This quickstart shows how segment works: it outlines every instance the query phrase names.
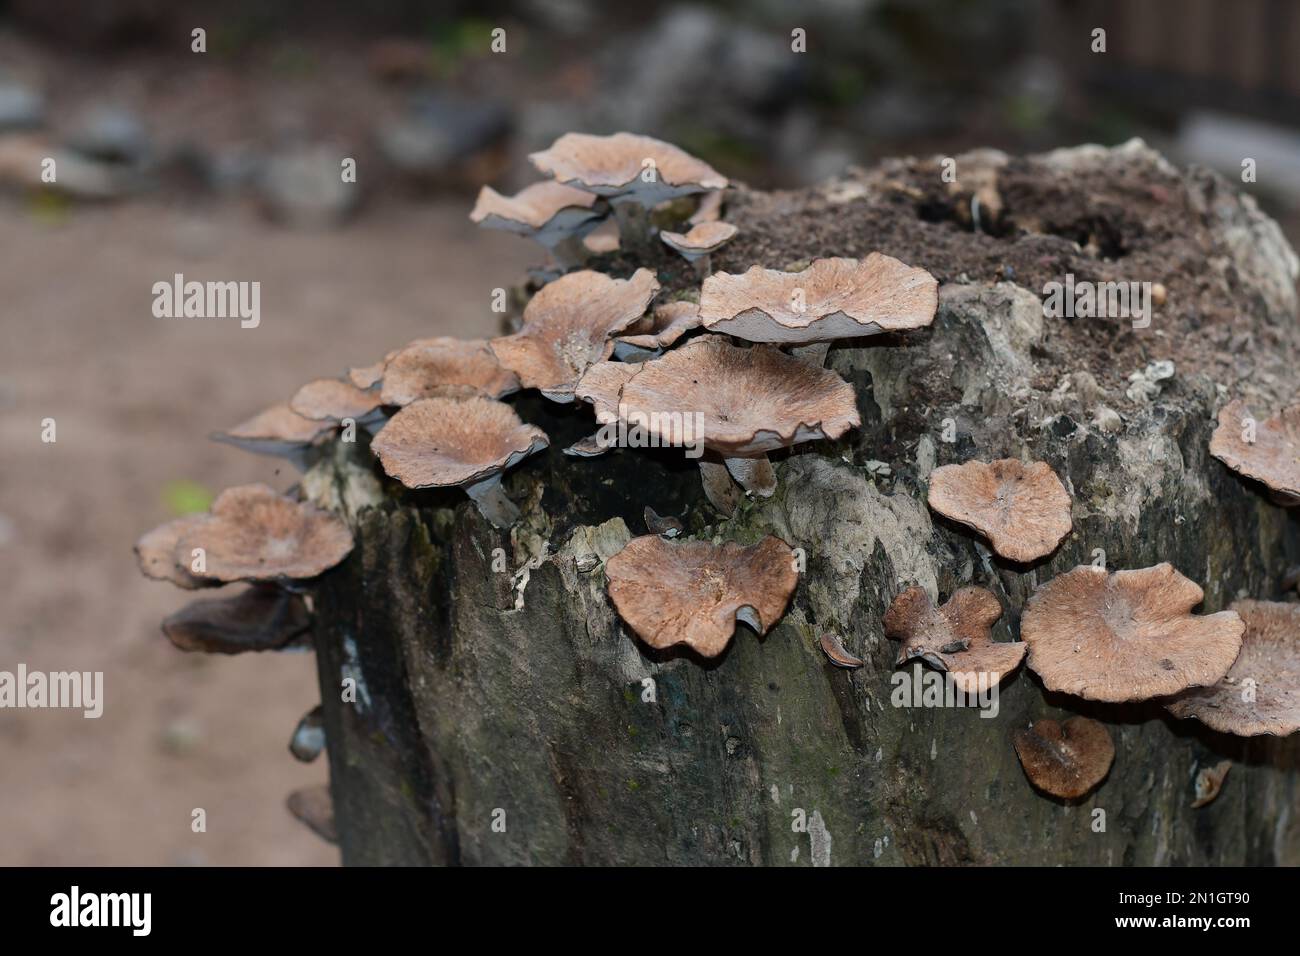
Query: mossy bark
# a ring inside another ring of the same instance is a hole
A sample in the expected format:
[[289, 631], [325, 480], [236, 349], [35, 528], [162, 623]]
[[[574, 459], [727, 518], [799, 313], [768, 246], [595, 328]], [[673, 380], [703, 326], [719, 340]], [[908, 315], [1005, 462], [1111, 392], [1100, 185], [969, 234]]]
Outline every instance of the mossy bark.
[[[828, 363], [856, 385], [864, 424], [842, 442], [810, 445], [775, 461], [779, 490], [724, 520], [704, 500], [694, 464], [673, 451], [623, 450], [593, 461], [564, 457], [559, 450], [591, 430], [586, 411], [523, 398], [518, 409], [552, 435], [551, 449], [524, 464], [506, 482], [524, 517], [511, 534], [495, 530], [462, 496], [399, 493], [353, 512], [359, 547], [315, 592], [316, 635], [337, 826], [345, 862], [433, 864], [1263, 864], [1300, 862], [1300, 742], [1267, 738], [1241, 741], [1168, 716], [1158, 702], [1106, 707], [1051, 693], [1024, 667], [1001, 685], [996, 718], [967, 708], [893, 706], [894, 645], [880, 632], [883, 612], [900, 589], [917, 583], [939, 597], [969, 583], [990, 588], [1004, 603], [995, 638], [1016, 639], [1021, 609], [1035, 586], [1078, 564], [1102, 559], [1112, 570], [1169, 562], [1205, 588], [1204, 611], [1219, 610], [1239, 596], [1276, 598], [1279, 575], [1300, 560], [1298, 520], [1208, 456], [1208, 440], [1223, 392], [1207, 374], [1180, 371], [1153, 399], [1127, 398], [1095, 373], [1062, 390], [1055, 382], [1087, 368], [1042, 368], [1046, 339], [1088, 332], [1054, 327], [1035, 290], [970, 276], [946, 283], [933, 329], [902, 339], [832, 350]], [[763, 639], [743, 628], [719, 660], [651, 652], [624, 628], [607, 600], [602, 563], [643, 527], [644, 506], [685, 518], [688, 534], [748, 542], [770, 532], [805, 551], [807, 568], [788, 615]], [[938, 464], [1010, 456], [1047, 460], [1075, 496], [1075, 530], [1054, 556], [1028, 569], [1002, 563], [968, 532], [935, 517], [924, 504], [927, 475]], [[1107, 780], [1087, 798], [1067, 803], [1041, 796], [1027, 784], [1011, 745], [1011, 732], [1036, 719], [1073, 713], [1103, 720], [1114, 738], [1117, 756]], [[1295, 329], [1294, 259], [1286, 248], [1262, 248], [1266, 224], [1248, 203], [1203, 226], [1221, 230], [1246, 329]], [[1226, 757], [1235, 764], [1218, 799], [1192, 810], [1195, 772]], [[832, 630], [866, 665], [851, 672], [832, 666], [817, 641]], [[1153, 157], [1115, 152], [1103, 156], [1140, 178]], [[1156, 328], [1177, 336], [1185, 318], [1171, 311]], [[1300, 370], [1266, 388], [1300, 393]], [[910, 262], [924, 257], [881, 241], [875, 246]], [[1257, 248], [1231, 239], [1228, 229], [1255, 231]], [[786, 203], [783, 228], [798, 229], [798, 210]], [[356, 681], [356, 702], [341, 700], [345, 677]], [[1122, 413], [1108, 425], [1101, 405]]]

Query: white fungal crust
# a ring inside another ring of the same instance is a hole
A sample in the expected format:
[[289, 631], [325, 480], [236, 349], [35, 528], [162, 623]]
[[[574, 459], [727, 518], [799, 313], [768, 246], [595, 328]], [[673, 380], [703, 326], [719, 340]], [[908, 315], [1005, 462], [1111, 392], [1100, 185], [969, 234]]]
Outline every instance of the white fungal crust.
[[715, 273], [704, 280], [699, 303], [705, 329], [756, 342], [807, 344], [920, 328], [931, 324], [938, 306], [937, 281], [927, 272], [876, 252], [861, 261], [847, 258], [821, 258], [800, 272], [786, 272], [754, 266], [743, 274]]

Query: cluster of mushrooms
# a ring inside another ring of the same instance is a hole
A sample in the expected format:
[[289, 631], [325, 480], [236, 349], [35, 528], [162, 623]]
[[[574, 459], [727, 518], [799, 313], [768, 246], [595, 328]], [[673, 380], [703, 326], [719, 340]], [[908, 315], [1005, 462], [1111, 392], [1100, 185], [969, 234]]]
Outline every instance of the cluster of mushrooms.
[[[664, 445], [681, 444], [680, 422], [700, 421], [701, 473], [706, 498], [727, 517], [747, 498], [772, 496], [778, 484], [767, 454], [817, 439], [837, 439], [860, 424], [853, 387], [824, 364], [831, 342], [928, 327], [937, 312], [937, 282], [930, 274], [885, 255], [818, 259], [796, 272], [754, 266], [742, 274], [710, 271], [710, 256], [738, 231], [722, 219], [726, 177], [680, 149], [649, 137], [621, 133], [608, 137], [569, 133], [529, 159], [548, 179], [507, 197], [484, 186], [470, 216], [476, 223], [533, 238], [549, 250], [555, 263], [525, 307], [517, 332], [489, 340], [420, 339], [338, 379], [312, 381], [290, 399], [213, 438], [248, 450], [286, 458], [305, 471], [346, 429], [365, 428], [383, 472], [408, 488], [462, 488], [493, 525], [508, 530], [521, 514], [502, 486], [502, 475], [549, 445], [546, 433], [521, 419], [504, 397], [534, 389], [551, 402], [589, 405], [597, 426], [634, 422]], [[919, 659], [968, 689], [1006, 677], [1025, 660], [1048, 689], [1102, 703], [1160, 699], [1171, 713], [1235, 735], [1290, 734], [1300, 726], [1300, 604], [1239, 600], [1229, 611], [1194, 616], [1203, 590], [1168, 564], [1118, 572], [1082, 565], [1038, 587], [1023, 611], [1020, 642], [995, 642], [990, 630], [1004, 611], [996, 595], [981, 587], [964, 587], [938, 607], [916, 586], [898, 594], [883, 619], [886, 636], [900, 641], [897, 665]], [[309, 581], [346, 558], [354, 543], [344, 518], [259, 484], [222, 492], [207, 515], [181, 517], [143, 536], [136, 547], [143, 573], [191, 589], [242, 581], [252, 586], [237, 597], [196, 602], [163, 622], [166, 634], [181, 649], [228, 653], [282, 648], [310, 641]], [[604, 564], [611, 602], [631, 630], [652, 649], [683, 645], [706, 659], [723, 653], [741, 621], [763, 635], [782, 618], [799, 580], [792, 546], [770, 535], [755, 544], [683, 539], [681, 522], [646, 511], [650, 534], [635, 538]], [[981, 535], [999, 556], [1022, 567], [1051, 555], [1072, 530], [1071, 495], [1047, 463], [1003, 459], [942, 466], [929, 476], [928, 502], [934, 512]], [[1059, 723], [1046, 719], [1014, 734], [1013, 745], [1032, 784], [1058, 798], [1079, 798], [1102, 782], [1115, 754], [1105, 726], [1078, 715]], [[1300, 504], [1300, 405], [1260, 424], [1248, 442], [1239, 433], [1245, 407], [1237, 401], [1223, 409], [1210, 451], [1240, 474], [1265, 483], [1280, 504]], [[617, 247], [631, 254], [657, 241], [683, 256], [702, 280], [699, 289], [663, 298], [656, 274], [643, 267], [624, 279], [583, 268], [590, 256], [614, 242], [592, 236], [604, 224], [618, 225]], [[679, 231], [655, 231], [650, 213], [685, 195], [699, 200]], [[307, 715], [294, 738], [294, 755], [311, 760], [323, 745], [318, 715]], [[863, 665], [832, 634], [820, 642], [832, 664], [851, 669]], [[597, 457], [610, 449], [598, 432], [564, 451], [576, 457]]]

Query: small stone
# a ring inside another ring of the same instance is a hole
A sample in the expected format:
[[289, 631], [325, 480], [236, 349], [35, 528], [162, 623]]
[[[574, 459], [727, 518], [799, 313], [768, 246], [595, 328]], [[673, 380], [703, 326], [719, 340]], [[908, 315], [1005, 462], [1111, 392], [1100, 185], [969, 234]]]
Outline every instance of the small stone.
[[27, 129], [39, 126], [43, 123], [45, 116], [45, 105], [43, 97], [33, 90], [17, 82], [0, 79], [0, 131]]
[[1151, 289], [1151, 299], [1153, 306], [1160, 307], [1165, 304], [1167, 297], [1167, 291], [1165, 286], [1160, 283], [1154, 283]]
[[1123, 421], [1116, 411], [1105, 405], [1098, 405], [1095, 410], [1092, 424], [1100, 432], [1109, 434], [1119, 432], [1123, 427]]

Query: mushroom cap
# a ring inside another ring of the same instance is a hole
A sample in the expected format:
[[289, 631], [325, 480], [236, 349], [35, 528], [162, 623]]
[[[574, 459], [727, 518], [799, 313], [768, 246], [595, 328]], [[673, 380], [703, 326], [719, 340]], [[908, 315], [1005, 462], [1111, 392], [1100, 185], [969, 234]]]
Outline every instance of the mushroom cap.
[[328, 785], [315, 785], [292, 791], [286, 800], [286, 807], [293, 816], [324, 840], [332, 844], [337, 844], [339, 839], [330, 789]]
[[691, 262], [704, 255], [710, 254], [732, 239], [738, 231], [734, 225], [720, 221], [707, 221], [696, 224], [685, 234], [663, 230], [659, 235], [661, 240]]
[[1244, 620], [1245, 629], [1240, 653], [1225, 677], [1213, 686], [1187, 690], [1165, 706], [1176, 717], [1197, 719], [1214, 730], [1239, 736], [1267, 734], [1286, 736], [1300, 729], [1300, 603], [1241, 600], [1229, 606]]
[[1073, 716], [1062, 723], [1049, 719], [1039, 719], [1028, 728], [1015, 731], [1013, 744], [1025, 774], [1035, 788], [1062, 799], [1073, 799], [1084, 796], [1103, 781], [1114, 759], [1114, 746], [1107, 728], [1097, 721], [1081, 716]]
[[1049, 689], [1103, 702], [1135, 701], [1171, 695], [1191, 687], [1213, 685], [1228, 672], [1241, 647], [1244, 622], [1234, 610], [1196, 616], [1189, 612], [1204, 599], [1202, 589], [1165, 562], [1150, 568], [1109, 573], [1087, 564], [1060, 575], [1038, 588], [1027, 602], [1021, 621], [1021, 639], [1029, 646], [1028, 663]]
[[[677, 196], [726, 188], [728, 180], [706, 163], [671, 144], [646, 136], [621, 132], [609, 136], [569, 133], [560, 137], [546, 150], [530, 154], [529, 159], [538, 170], [559, 182], [607, 197], [614, 201], [636, 201], [647, 207]], [[650, 182], [646, 182], [647, 161], [653, 162], [654, 174]]]
[[512, 196], [505, 196], [485, 185], [481, 189], [469, 218], [477, 224], [542, 239], [551, 238], [557, 239], [593, 228], [603, 216], [592, 208], [598, 197], [593, 193], [552, 181], [542, 181], [529, 186]]
[[[771, 346], [738, 347], [722, 336], [706, 335], [624, 372], [608, 367], [619, 363], [601, 363], [585, 376], [576, 394], [595, 405], [597, 419], [603, 423], [617, 422], [621, 403], [630, 419], [640, 419], [667, 444], [672, 441], [680, 423], [697, 421], [692, 416], [700, 414], [701, 429], [691, 431], [706, 447], [727, 457], [754, 457], [782, 447], [822, 438], [836, 439], [860, 423], [853, 388], [831, 370], [805, 363]], [[625, 379], [615, 394], [614, 387], [621, 377]]]
[[872, 253], [863, 260], [844, 258], [819, 258], [801, 272], [786, 272], [754, 266], [742, 274], [716, 273], [703, 280], [700, 302], [704, 328], [756, 342], [815, 343], [925, 327], [932, 323], [938, 306], [937, 281], [923, 269], [912, 267], [881, 253]]
[[470, 397], [479, 395], [496, 399], [519, 390], [520, 384], [514, 373], [504, 368], [485, 340], [462, 340], [450, 337], [436, 337], [417, 340], [395, 352], [387, 362], [383, 373], [381, 397], [382, 405], [406, 406], [419, 399], [434, 397]]
[[348, 369], [347, 376], [349, 382], [360, 389], [372, 389], [381, 383], [387, 362], [393, 358], [399, 350], [390, 350], [383, 359], [367, 366], [353, 367]]
[[373, 440], [371, 446], [387, 473], [409, 488], [456, 487], [475, 484], [508, 469], [521, 460], [548, 445], [547, 436], [536, 426], [524, 424], [509, 405], [492, 399], [477, 397], [463, 400], [436, 398], [419, 400], [398, 411]]
[[661, 649], [683, 643], [706, 658], [719, 655], [732, 640], [738, 618], [763, 635], [780, 619], [799, 581], [792, 549], [783, 541], [769, 535], [750, 547], [729, 542], [718, 545], [708, 541], [674, 541], [655, 534], [634, 538], [617, 554], [609, 558], [605, 566], [611, 601], [631, 629], [651, 647]]
[[1238, 398], [1219, 411], [1218, 422], [1210, 443], [1211, 454], [1242, 475], [1261, 482], [1280, 495], [1300, 498], [1300, 405], [1289, 406], [1268, 420], [1257, 421], [1253, 444], [1243, 439], [1242, 419], [1250, 416], [1246, 403]]
[[708, 192], [701, 197], [695, 212], [687, 221], [692, 225], [720, 220], [724, 193], [723, 190], [714, 190]]
[[986, 537], [998, 555], [1019, 562], [1029, 562], [1052, 553], [1072, 530], [1071, 497], [1051, 467], [1043, 462], [1025, 463], [1015, 459], [1000, 459], [990, 463], [974, 460], [958, 465], [943, 465], [931, 472], [928, 499], [930, 507], [944, 516], [974, 529]]
[[295, 413], [310, 420], [339, 422], [345, 419], [361, 420], [377, 410], [381, 404], [380, 396], [371, 390], [359, 388], [351, 382], [338, 379], [317, 379], [301, 387], [294, 395], [289, 404], [290, 409]]
[[652, 271], [639, 268], [630, 279], [616, 279], [591, 270], [574, 271], [542, 287], [525, 307], [521, 332], [492, 340], [489, 345], [503, 366], [517, 374], [524, 388], [539, 388], [548, 399], [571, 402], [575, 385], [591, 364], [608, 358], [613, 352], [612, 338], [641, 318], [660, 287]]
[[615, 355], [621, 346], [629, 346], [637, 349], [650, 350], [664, 349], [673, 345], [684, 335], [702, 324], [698, 304], [687, 301], [674, 301], [655, 306], [649, 319], [644, 319], [630, 328], [628, 333], [615, 338]]
[[962, 690], [968, 692], [978, 689], [980, 673], [997, 674], [999, 680], [1021, 665], [1027, 647], [1022, 643], [994, 642], [991, 635], [991, 627], [1002, 616], [1002, 607], [997, 597], [984, 588], [971, 586], [959, 589], [940, 608], [935, 608], [927, 593], [920, 587], [909, 587], [894, 599], [884, 617], [884, 629], [887, 637], [901, 641], [896, 667], [918, 658], [942, 671], [949, 672]]
[[164, 619], [162, 629], [174, 646], [185, 651], [231, 654], [282, 649], [310, 631], [311, 616], [302, 597], [273, 586], [253, 586], [232, 597], [196, 600]]
[[190, 590], [217, 585], [217, 583], [195, 576], [188, 571], [189, 562], [179, 562], [176, 547], [182, 536], [204, 520], [207, 516], [200, 514], [192, 514], [173, 519], [142, 535], [133, 546], [141, 572], [150, 579], [168, 581], [184, 589]]
[[275, 455], [302, 449], [332, 428], [331, 424], [305, 418], [293, 411], [288, 403], [279, 403], [266, 409], [247, 420], [223, 432], [216, 432], [211, 435], [212, 440], [234, 445], [253, 452]]
[[351, 552], [354, 543], [350, 529], [341, 519], [312, 505], [283, 496], [262, 483], [229, 488], [216, 498], [209, 514], [180, 537], [176, 546], [176, 560], [188, 566], [194, 548], [204, 548], [206, 568], [199, 576], [223, 582], [313, 578], [342, 561]]

